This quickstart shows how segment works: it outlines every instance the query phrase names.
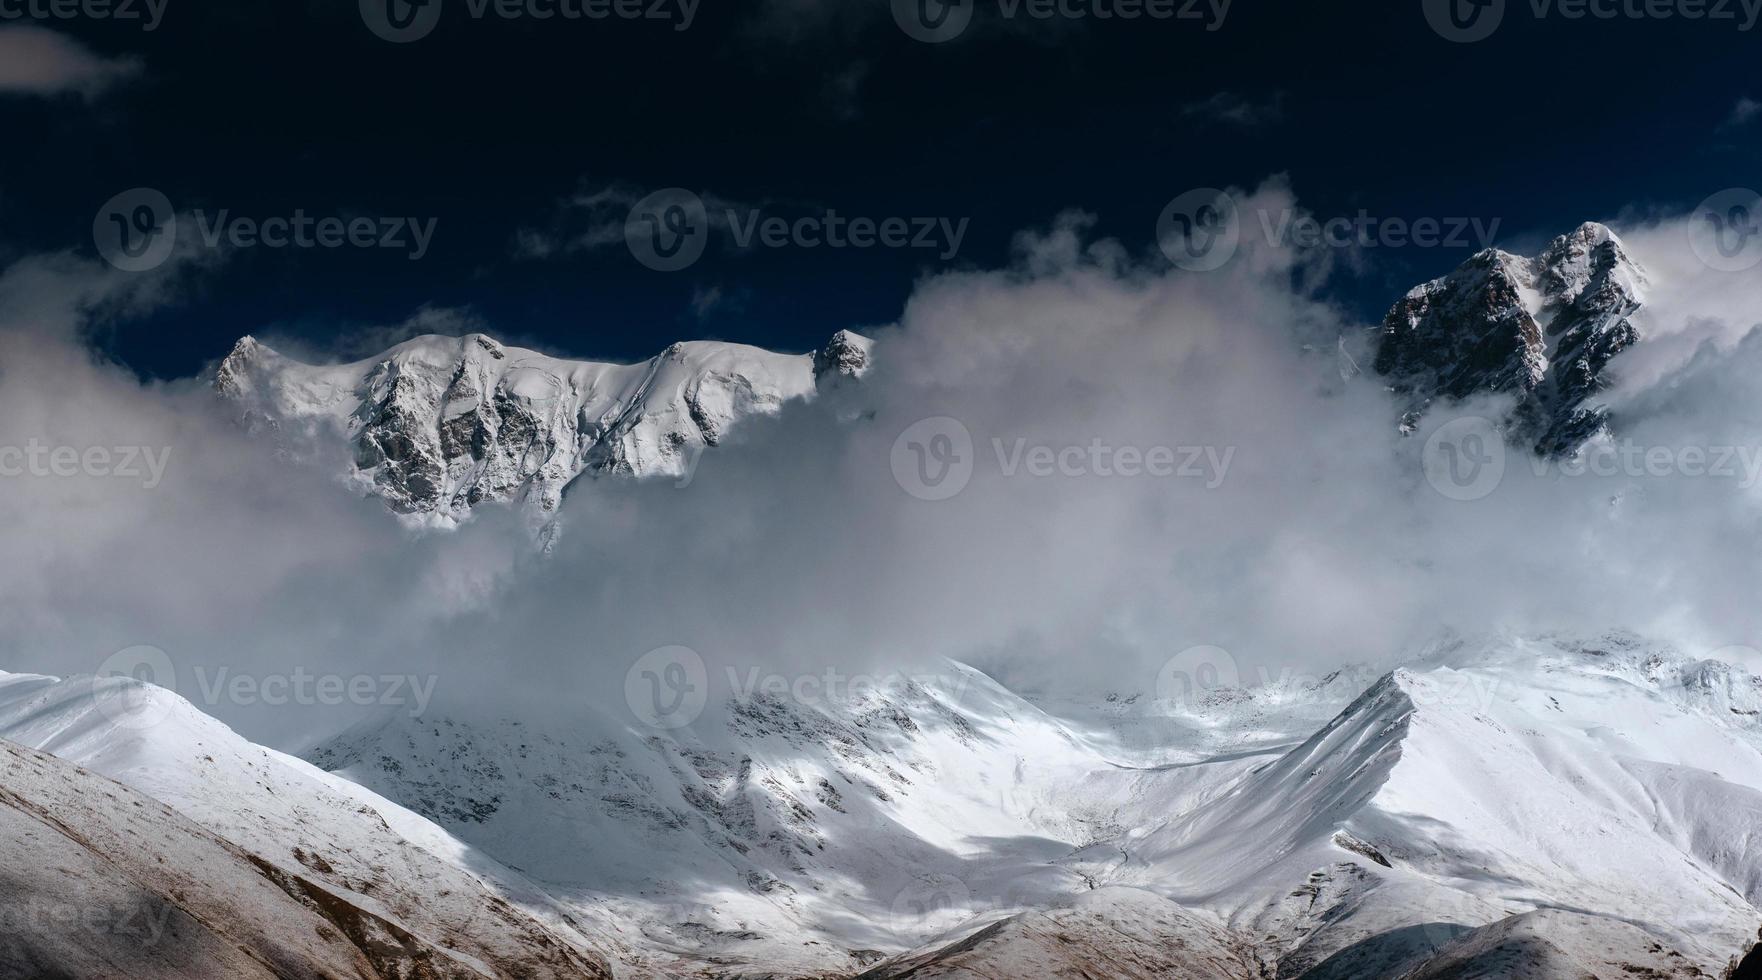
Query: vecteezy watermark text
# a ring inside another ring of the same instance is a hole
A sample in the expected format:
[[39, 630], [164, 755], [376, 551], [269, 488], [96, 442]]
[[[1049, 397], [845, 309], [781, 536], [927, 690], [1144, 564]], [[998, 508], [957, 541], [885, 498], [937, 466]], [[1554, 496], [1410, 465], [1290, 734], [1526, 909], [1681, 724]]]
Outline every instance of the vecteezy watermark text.
[[766, 213], [760, 208], [721, 207], [712, 212], [698, 194], [679, 188], [668, 188], [649, 195], [633, 206], [625, 222], [625, 240], [633, 256], [643, 265], [658, 271], [678, 271], [694, 264], [706, 249], [712, 228], [723, 228], [736, 248], [863, 249], [912, 249], [934, 251], [943, 262], [953, 258], [959, 251], [970, 224], [970, 218], [846, 216], [833, 209], [791, 217]]
[[[1762, 445], [1722, 445], [1646, 446], [1624, 438], [1592, 441], [1571, 455], [1551, 456], [1525, 452], [1530, 473], [1537, 478], [1665, 479], [1670, 478], [1733, 480], [1739, 489], [1750, 490], [1762, 484]], [[1505, 434], [1497, 423], [1481, 416], [1464, 416], [1440, 425], [1431, 433], [1422, 451], [1422, 464], [1427, 481], [1439, 493], [1454, 500], [1469, 501], [1488, 497], [1503, 483], [1510, 469]]]
[[416, 261], [426, 256], [439, 219], [310, 216], [302, 209], [295, 209], [291, 216], [257, 219], [232, 215], [226, 208], [214, 215], [201, 210], [194, 212], [201, 239], [208, 248], [217, 248], [224, 243], [235, 248], [338, 248], [346, 246], [357, 248], [381, 248], [407, 251], [410, 260]]
[[[997, 18], [1009, 21], [1154, 21], [1199, 23], [1209, 32], [1219, 31], [1224, 25], [1234, 0], [992, 0]], [[955, 39], [965, 32], [972, 22], [978, 0], [892, 0], [892, 11], [897, 26], [911, 38], [927, 43], [941, 43]]]
[[209, 709], [220, 705], [284, 707], [289, 705], [335, 707], [346, 706], [407, 708], [411, 717], [422, 717], [431, 702], [439, 678], [435, 675], [318, 673], [297, 665], [289, 672], [260, 673], [198, 666], [193, 671], [196, 683], [195, 691], [179, 690], [179, 671], [169, 655], [160, 648], [145, 645], [127, 648], [108, 656], [92, 675], [93, 696], [99, 710], [119, 726], [140, 730], [157, 724], [175, 709], [173, 700], [152, 695], [153, 686], [176, 693]]
[[[784, 673], [757, 666], [726, 665], [727, 694], [738, 702], [790, 701], [803, 706], [859, 707], [876, 695], [912, 688], [937, 691], [947, 702], [960, 702], [974, 675], [954, 670], [919, 673], [896, 671], [885, 673], [847, 672], [832, 663], [818, 670]], [[665, 731], [692, 725], [703, 713], [710, 702], [711, 674], [703, 658], [691, 648], [676, 645], [657, 648], [637, 659], [626, 672], [625, 701], [636, 719], [650, 727]]]
[[[512, 21], [565, 22], [647, 21], [670, 24], [675, 33], [686, 31], [694, 24], [700, 0], [463, 0], [466, 15], [473, 21], [492, 19]], [[426, 37], [439, 25], [443, 11], [443, 0], [359, 0], [359, 10], [363, 21], [370, 31], [382, 39], [395, 43], [410, 43]]]
[[201, 701], [208, 705], [230, 704], [244, 706], [263, 705], [273, 707], [292, 705], [337, 707], [342, 705], [409, 707], [411, 716], [418, 717], [425, 713], [438, 681], [435, 675], [393, 674], [367, 675], [316, 674], [297, 666], [292, 672], [261, 675], [234, 671], [225, 667], [209, 670], [199, 667], [194, 670]]
[[30, 477], [68, 479], [84, 477], [140, 480], [144, 489], [152, 490], [162, 483], [171, 455], [171, 447], [122, 446], [104, 447], [49, 446], [34, 438], [22, 446], [0, 446], [0, 478]]
[[27, 20], [43, 21], [50, 20], [70, 21], [75, 20], [110, 21], [122, 23], [139, 22], [143, 32], [153, 32], [162, 22], [169, 0], [0, 0], [0, 22]]
[[1319, 217], [1292, 208], [1247, 210], [1240, 207], [1231, 194], [1214, 188], [1200, 188], [1178, 195], [1160, 213], [1156, 227], [1157, 243], [1167, 258], [1178, 267], [1190, 271], [1213, 271], [1231, 261], [1246, 235], [1257, 232], [1267, 245], [1278, 248], [1315, 249], [1430, 248], [1485, 249], [1495, 242], [1502, 220], [1465, 216], [1381, 217], [1362, 209], [1352, 216]]
[[[82, 942], [85, 937], [105, 937], [122, 938], [139, 947], [152, 947], [161, 942], [176, 906], [170, 901], [141, 901], [137, 903], [85, 903], [49, 900], [34, 896], [0, 896], [0, 937], [57, 935], [72, 943]], [[0, 938], [0, 948], [4, 948], [4, 940]]]
[[[1762, 14], [1762, 0], [1525, 0], [1534, 20], [1558, 19], [1568, 21], [1598, 20], [1667, 21], [1677, 20], [1714, 23], [1732, 26], [1742, 33], [1753, 30]], [[1488, 39], [1496, 33], [1506, 18], [1509, 9], [1518, 5], [1508, 0], [1421, 0], [1422, 11], [1427, 22], [1438, 35], [1449, 41], [1460, 43], [1473, 43]]]
[[[1258, 665], [1253, 672], [1244, 671], [1235, 656], [1225, 649], [1211, 644], [1190, 647], [1166, 660], [1155, 678], [1151, 711], [1203, 712], [1214, 703], [1223, 705], [1249, 696], [1279, 701], [1328, 687], [1347, 697], [1366, 691], [1388, 671], [1363, 664], [1346, 665], [1325, 674], [1317, 674], [1307, 667]], [[1417, 705], [1451, 705], [1485, 711], [1505, 695], [1505, 680], [1471, 671], [1452, 671], [1430, 676], [1425, 684], [1408, 686], [1407, 693]]]
[[[364, 249], [375, 248], [404, 251], [412, 262], [421, 259], [429, 252], [439, 218], [315, 216], [296, 208], [291, 215], [257, 218], [234, 215], [229, 208], [213, 213], [201, 209], [193, 212], [198, 239], [206, 248], [335, 249], [345, 247]], [[94, 240], [101, 255], [119, 270], [140, 272], [156, 268], [172, 256], [179, 234], [179, 221], [166, 194], [151, 188], [136, 188], [114, 196], [100, 208], [93, 225]]]
[[[1087, 442], [1056, 445], [1032, 442], [1024, 436], [1011, 439], [993, 437], [988, 445], [1000, 476], [1007, 478], [1151, 478], [1193, 480], [1212, 490], [1223, 485], [1235, 455], [1235, 448], [1204, 445], [1117, 445], [1095, 436]], [[896, 482], [912, 496], [925, 500], [946, 500], [962, 492], [971, 480], [981, 456], [967, 427], [957, 419], [944, 416], [921, 420], [904, 430], [895, 441], [889, 458]]]
[[791, 700], [802, 705], [858, 705], [870, 697], [913, 685], [939, 688], [957, 702], [971, 680], [970, 675], [956, 673], [910, 674], [898, 671], [884, 674], [847, 673], [829, 664], [822, 670], [795, 674], [767, 673], [758, 667], [740, 668], [732, 665], [726, 668], [729, 689], [735, 697], [749, 702], [761, 697]]

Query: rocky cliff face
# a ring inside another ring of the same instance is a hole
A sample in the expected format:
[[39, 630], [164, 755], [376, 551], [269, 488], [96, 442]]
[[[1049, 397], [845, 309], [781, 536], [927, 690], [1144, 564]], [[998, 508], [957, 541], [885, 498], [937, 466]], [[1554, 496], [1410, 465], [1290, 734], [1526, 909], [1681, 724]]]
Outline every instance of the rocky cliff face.
[[1643, 304], [1647, 277], [1609, 228], [1589, 222], [1550, 243], [1540, 255], [1528, 259], [1491, 248], [1476, 255], [1451, 274], [1412, 290], [1388, 311], [1378, 342], [1375, 369], [1409, 404], [1409, 421], [1436, 399], [1462, 400], [1479, 393], [1505, 393], [1518, 397], [1514, 429], [1541, 454], [1567, 455], [1606, 427], [1606, 414], [1597, 397], [1608, 385], [1607, 367], [1614, 357], [1640, 339], [1631, 319]]
[[870, 342], [842, 331], [822, 351], [807, 355], [783, 355], [732, 343], [679, 343], [641, 365], [620, 365], [560, 359], [500, 343], [484, 335], [415, 338], [369, 360], [344, 365], [309, 365], [283, 356], [250, 337], [241, 340], [217, 371], [216, 388], [254, 424], [278, 431], [291, 443], [345, 439], [352, 456], [351, 482], [419, 521], [454, 524], [486, 500], [526, 503], [541, 515], [556, 510], [566, 487], [583, 474], [680, 477], [687, 473], [703, 449], [715, 446], [747, 415], [776, 413], [788, 400], [810, 397], [822, 383], [860, 376], [869, 364]]

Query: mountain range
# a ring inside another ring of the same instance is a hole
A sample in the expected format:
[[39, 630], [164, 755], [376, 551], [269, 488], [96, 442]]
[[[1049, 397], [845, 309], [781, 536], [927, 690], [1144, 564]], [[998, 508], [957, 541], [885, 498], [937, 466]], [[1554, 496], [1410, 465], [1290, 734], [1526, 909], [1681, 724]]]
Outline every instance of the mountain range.
[[[644, 363], [629, 365], [570, 360], [503, 344], [485, 335], [416, 337], [364, 361], [313, 365], [283, 355], [251, 337], [241, 339], [214, 372], [214, 388], [251, 424], [299, 455], [333, 447], [349, 460], [339, 478], [414, 523], [453, 527], [483, 503], [514, 503], [543, 527], [570, 488], [599, 476], [686, 479], [702, 452], [715, 447], [746, 417], [778, 413], [790, 401], [810, 398], [824, 385], [863, 376], [876, 356], [872, 340], [843, 330], [816, 352], [794, 356], [723, 342], [678, 343]], [[1641, 340], [1637, 321], [1650, 280], [1609, 227], [1588, 222], [1527, 259], [1493, 248], [1477, 253], [1452, 273], [1407, 292], [1388, 312], [1374, 341], [1374, 372], [1401, 400], [1407, 429], [1431, 406], [1481, 395], [1506, 395], [1514, 400], [1508, 436], [1544, 455], [1569, 455], [1610, 428], [1602, 400], [1616, 356]]]
[[352, 465], [342, 477], [361, 492], [382, 497], [392, 510], [417, 522], [451, 526], [485, 502], [515, 502], [542, 519], [557, 510], [565, 490], [579, 478], [606, 475], [684, 478], [703, 450], [716, 446], [743, 417], [779, 412], [787, 402], [812, 396], [818, 385], [860, 376], [869, 365], [871, 342], [843, 330], [813, 355], [783, 355], [739, 344], [712, 342], [679, 343], [641, 364], [625, 365], [562, 359], [503, 344], [485, 335], [416, 337], [366, 361], [318, 366], [290, 359], [248, 336], [240, 340], [215, 371], [214, 387], [250, 423], [295, 448], [334, 444], [345, 446]]
[[[1095, 698], [1017, 689], [953, 660], [833, 699], [737, 693], [695, 726], [669, 729], [602, 712], [563, 722], [440, 713], [372, 718], [294, 757], [250, 742], [171, 692], [125, 677], [0, 675], [0, 977], [559, 978], [1041, 978], [1284, 980], [1762, 976], [1762, 682], [1756, 662], [1614, 630], [1594, 634], [1450, 636], [1378, 669], [1347, 667], [1323, 677], [1172, 692], [1150, 679]], [[636, 366], [566, 360], [475, 335], [417, 338], [352, 364], [304, 364], [247, 337], [217, 366], [213, 386], [246, 424], [299, 460], [345, 459], [338, 481], [417, 526], [456, 527], [481, 506], [513, 505], [542, 526], [595, 479], [679, 478], [746, 420], [863, 376], [887, 348], [843, 331], [817, 352], [790, 356], [722, 342], [679, 344]], [[1620, 426], [1602, 401], [1625, 350], [1642, 342], [1650, 278], [1607, 227], [1587, 223], [1528, 258], [1490, 249], [1397, 300], [1375, 338], [1375, 374], [1397, 397], [1392, 425], [1411, 427], [1428, 408], [1491, 393], [1513, 399], [1507, 430], [1543, 455], [1565, 455]]]
[[[1019, 695], [959, 663], [840, 702], [811, 703], [755, 695], [732, 704], [724, 728], [663, 736], [622, 719], [594, 718], [566, 728], [406, 717], [350, 732], [298, 760], [251, 744], [168, 692], [124, 678], [0, 676], [0, 818], [9, 824], [8, 894], [94, 909], [102, 943], [52, 929], [25, 930], [0, 957], [0, 975], [95, 975], [143, 962], [131, 976], [864, 977], [1724, 977], [1754, 947], [1762, 911], [1762, 678], [1627, 633], [1590, 637], [1487, 637], [1439, 644], [1368, 684], [1361, 672], [1170, 701], [1136, 690], [1086, 702]], [[229, 972], [241, 951], [261, 972]], [[218, 910], [248, 902], [243, 925]]]

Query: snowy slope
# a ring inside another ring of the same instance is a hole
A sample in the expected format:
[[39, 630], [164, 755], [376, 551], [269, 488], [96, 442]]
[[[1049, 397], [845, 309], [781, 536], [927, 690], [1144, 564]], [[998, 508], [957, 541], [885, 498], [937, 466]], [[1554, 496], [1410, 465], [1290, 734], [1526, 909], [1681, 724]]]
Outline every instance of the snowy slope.
[[[666, 737], [614, 719], [588, 719], [564, 729], [515, 722], [481, 726], [450, 718], [400, 719], [323, 745], [311, 758], [431, 818], [473, 845], [534, 877], [599, 932], [628, 942], [627, 955], [647, 968], [694, 972], [704, 961], [802, 976], [853, 972], [996, 905], [995, 895], [1029, 908], [1074, 896], [1088, 887], [1081, 876], [1050, 863], [1110, 827], [1108, 803], [1068, 799], [1068, 783], [1110, 766], [1080, 747], [1056, 721], [971, 669], [950, 665], [942, 677], [905, 679], [847, 702], [807, 704], [764, 696], [734, 703], [725, 727]], [[944, 884], [977, 896], [945, 908]]]
[[[5, 914], [0, 939], [0, 976], [12, 980], [70, 977], [190, 978], [377, 977], [367, 952], [337, 925], [338, 915], [307, 901], [253, 863], [252, 858], [156, 801], [54, 757], [0, 741], [0, 904]], [[391, 941], [408, 962], [433, 951]], [[357, 915], [362, 930], [376, 925], [364, 912]], [[374, 938], [392, 938], [395, 933], [379, 927]], [[382, 961], [395, 954], [374, 953]]]
[[[1155, 889], [1174, 900], [1216, 910], [1240, 930], [1278, 938], [1280, 975], [1296, 975], [1350, 948], [1362, 954], [1383, 935], [1412, 929], [1424, 948], [1519, 913], [1556, 908], [1590, 913], [1596, 922], [1625, 921], [1700, 969], [1716, 972], [1753, 940], [1762, 915], [1755, 881], [1762, 822], [1762, 731], [1748, 711], [1762, 695], [1759, 682], [1626, 636], [1588, 642], [1500, 640], [1480, 647], [1453, 647], [1387, 677], [1303, 745], [1247, 769], [1233, 788], [1186, 817], [1126, 835], [1131, 858], [1114, 879]], [[1714, 693], [1700, 683], [1708, 672], [1737, 682]]]
[[625, 365], [565, 360], [502, 344], [484, 335], [418, 337], [362, 362], [312, 366], [284, 356], [248, 336], [239, 342], [218, 368], [214, 386], [254, 424], [272, 431], [291, 449], [315, 453], [324, 448], [347, 447], [352, 485], [385, 499], [394, 510], [423, 522], [454, 524], [484, 501], [520, 501], [542, 516], [555, 510], [566, 487], [584, 473], [674, 477], [686, 476], [702, 449], [717, 445], [744, 416], [775, 413], [788, 401], [812, 396], [818, 384], [862, 374], [869, 364], [870, 341], [842, 331], [816, 354], [782, 355], [738, 344], [711, 342], [680, 343], [642, 364]]
[[[1742, 672], [1618, 635], [1590, 642], [1502, 640], [1439, 647], [1355, 697], [1343, 675], [1290, 691], [1221, 692], [1203, 704], [1063, 705], [1058, 718], [966, 668], [949, 667], [952, 684], [903, 684], [854, 704], [737, 703], [725, 727], [673, 737], [608, 725], [564, 733], [429, 719], [352, 734], [313, 756], [539, 878], [586, 921], [635, 923], [626, 953], [647, 968], [734, 974], [828, 975], [867, 966], [879, 976], [1010, 975], [1000, 964], [1045, 961], [1050, 934], [1079, 962], [1157, 964], [1174, 943], [1199, 944], [1210, 922], [1278, 977], [1390, 975], [1424, 968], [1448, 946], [1491, 962], [1520, 946], [1562, 977], [1587, 964], [1618, 962], [1673, 975], [1716, 974], [1756, 938], [1762, 823], [1762, 683]], [[1169, 905], [1109, 902], [1142, 891]], [[1176, 923], [1174, 936], [1153, 936], [1157, 921]], [[1531, 950], [1537, 931], [1559, 948]]]
[[292, 757], [253, 745], [172, 693], [127, 678], [57, 680], [46, 677], [0, 674], [0, 739], [49, 753], [168, 804], [184, 817], [241, 849], [259, 866], [326, 893], [461, 963], [453, 972], [462, 976], [596, 977], [605, 975], [603, 963], [584, 937], [530, 884], [400, 807]]
[[491, 975], [592, 976], [597, 949], [626, 977], [1139, 977], [1716, 977], [1752, 947], [1762, 913], [1762, 678], [1628, 635], [1589, 638], [1497, 638], [1442, 644], [1360, 691], [1348, 673], [1277, 690], [1221, 691], [1192, 705], [1124, 695], [1098, 705], [1029, 701], [959, 664], [836, 700], [738, 699], [713, 723], [664, 735], [619, 718], [585, 718], [564, 727], [401, 718], [339, 736], [312, 757], [351, 781], [250, 744], [170, 695], [127, 682], [123, 712], [86, 682], [0, 676], [0, 737], [51, 750], [166, 801], [181, 815], [253, 855], [272, 881], [305, 881], [455, 962]]

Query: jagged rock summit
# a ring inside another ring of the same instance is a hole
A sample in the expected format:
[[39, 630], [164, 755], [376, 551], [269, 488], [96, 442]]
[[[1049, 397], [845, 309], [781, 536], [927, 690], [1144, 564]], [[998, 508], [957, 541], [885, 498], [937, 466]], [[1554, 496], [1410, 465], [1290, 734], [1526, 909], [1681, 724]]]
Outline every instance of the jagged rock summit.
[[843, 330], [820, 351], [802, 355], [779, 354], [744, 345], [716, 342], [677, 343], [647, 362], [629, 365], [567, 360], [500, 343], [485, 335], [416, 337], [366, 361], [314, 366], [282, 355], [250, 337], [242, 338], [218, 368], [215, 384], [220, 394], [238, 404], [248, 420], [293, 440], [346, 440], [353, 459], [348, 481], [412, 519], [444, 526], [455, 524], [485, 501], [515, 501], [546, 515], [556, 509], [567, 486], [582, 475], [684, 476], [703, 448], [716, 446], [743, 417], [776, 413], [789, 400], [811, 397], [820, 385], [862, 375], [871, 361], [871, 341]]
[[1484, 392], [1516, 395], [1515, 432], [1541, 454], [1567, 455], [1606, 428], [1606, 412], [1597, 397], [1608, 385], [1609, 361], [1641, 338], [1631, 319], [1644, 304], [1648, 275], [1631, 257], [1620, 240], [1606, 225], [1588, 223], [1552, 241], [1537, 257], [1525, 258], [1496, 249], [1481, 251], [1448, 275], [1415, 288], [1393, 306], [1382, 323], [1374, 368], [1409, 405], [1408, 423], [1436, 399], [1461, 400]]

